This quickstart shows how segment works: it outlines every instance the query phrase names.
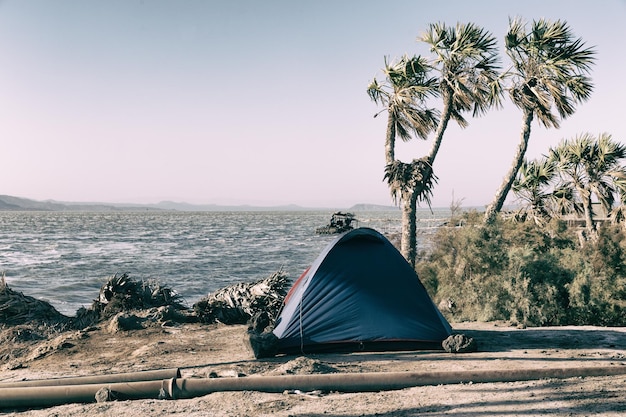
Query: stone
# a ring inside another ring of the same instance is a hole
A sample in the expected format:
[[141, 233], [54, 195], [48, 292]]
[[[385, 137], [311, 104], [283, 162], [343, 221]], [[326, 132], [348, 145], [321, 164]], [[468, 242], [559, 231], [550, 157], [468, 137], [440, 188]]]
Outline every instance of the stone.
[[449, 353], [458, 353], [477, 352], [477, 344], [474, 338], [468, 337], [463, 334], [452, 334], [442, 342], [442, 346], [445, 351]]

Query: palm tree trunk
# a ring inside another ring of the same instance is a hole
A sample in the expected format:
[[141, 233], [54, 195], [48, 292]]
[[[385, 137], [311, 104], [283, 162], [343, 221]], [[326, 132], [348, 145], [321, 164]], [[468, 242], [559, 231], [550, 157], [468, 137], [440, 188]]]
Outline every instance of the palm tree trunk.
[[[403, 217], [402, 219], [403, 229], [401, 245], [402, 254], [413, 267], [415, 267], [417, 251], [416, 226], [417, 218], [416, 220], [417, 199], [426, 191], [426, 183], [427, 179], [425, 176], [422, 181], [415, 184], [415, 187], [410, 194], [409, 204], [403, 204]], [[451, 116], [452, 95], [448, 94], [444, 103], [444, 108], [443, 113], [436, 131], [434, 140], [429, 153], [426, 158], [426, 162], [430, 165], [430, 173], [432, 176], [432, 166], [442, 142], [444, 134]], [[404, 232], [405, 224], [407, 225], [406, 237]], [[410, 210], [405, 217], [404, 210]], [[403, 202], [407, 201], [403, 196]]]
[[416, 217], [417, 195], [415, 192], [410, 192], [403, 192], [402, 199], [402, 221], [401, 244], [401, 253], [413, 268], [415, 267], [417, 250], [416, 247]]
[[524, 159], [527, 148], [531, 130], [531, 123], [533, 119], [533, 111], [530, 109], [525, 109], [520, 142], [512, 164], [501, 185], [497, 191], [491, 204], [487, 207], [484, 219], [485, 223], [492, 223], [495, 219], [497, 215], [501, 210]]
[[448, 124], [451, 117], [452, 96], [452, 92], [448, 92], [444, 101], [444, 105], [441, 118], [439, 124], [435, 133], [435, 137], [429, 153], [427, 159], [428, 163], [432, 166], [442, 142]]
[[388, 117], [386, 137], [385, 144], [385, 151], [386, 165], [389, 165], [395, 161], [395, 136], [396, 132], [394, 120], [393, 116], [391, 111], [388, 111]]
[[591, 192], [586, 191], [580, 194], [583, 196], [583, 204], [585, 220], [585, 223], [587, 234], [586, 238], [593, 240], [596, 234], [596, 230], [595, 223], [593, 219], [593, 211], [591, 199]]

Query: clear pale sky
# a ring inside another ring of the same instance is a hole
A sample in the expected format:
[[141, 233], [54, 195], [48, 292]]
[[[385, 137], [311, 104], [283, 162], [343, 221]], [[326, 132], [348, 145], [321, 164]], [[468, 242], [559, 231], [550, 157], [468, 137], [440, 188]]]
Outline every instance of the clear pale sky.
[[[570, 1], [377, 1], [355, 0], [278, 1], [270, 0], [160, 1], [0, 0], [0, 193], [39, 200], [151, 203], [168, 200], [196, 203], [276, 205], [292, 203], [305, 206], [346, 208], [356, 203], [393, 204], [383, 178], [386, 117], [372, 118], [379, 109], [366, 95], [366, 86], [384, 65], [384, 57], [396, 58], [404, 54], [428, 54], [426, 47], [415, 40], [432, 23], [472, 22], [492, 32], [501, 44], [510, 18], [566, 20], [575, 34], [597, 50], [597, 64], [591, 73], [595, 86], [593, 97], [557, 130], [533, 126], [528, 157], [538, 157], [561, 140], [584, 132], [612, 134], [615, 139], [625, 142], [626, 0]], [[521, 128], [521, 112], [508, 103], [504, 109], [471, 121], [468, 129], [450, 126], [434, 167], [439, 179], [432, 205], [446, 208], [453, 198], [470, 207], [489, 203], [511, 162]], [[427, 153], [431, 143], [417, 140], [399, 146], [397, 156], [406, 162]]]

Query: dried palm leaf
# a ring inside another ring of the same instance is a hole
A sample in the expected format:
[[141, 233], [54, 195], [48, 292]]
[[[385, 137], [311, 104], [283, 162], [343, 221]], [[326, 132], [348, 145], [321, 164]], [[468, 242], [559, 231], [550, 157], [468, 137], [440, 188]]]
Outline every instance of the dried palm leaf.
[[259, 312], [266, 312], [272, 321], [276, 318], [289, 288], [290, 282], [283, 271], [279, 270], [268, 277], [252, 283], [238, 283], [216, 291], [193, 305], [194, 311], [201, 322], [210, 323], [217, 321], [226, 324], [242, 324], [246, 323]]
[[12, 326], [29, 323], [33, 323], [51, 325], [58, 325], [66, 323], [68, 318], [59, 312], [49, 303], [10, 289], [6, 282], [4, 272], [0, 278], [0, 323]]
[[139, 281], [133, 280], [126, 272], [120, 275], [115, 274], [101, 287], [98, 300], [94, 300], [91, 309], [100, 313], [103, 318], [108, 318], [120, 312], [147, 309], [155, 307], [172, 306], [178, 309], [185, 309], [180, 296], [174, 290], [160, 284], [155, 280]]

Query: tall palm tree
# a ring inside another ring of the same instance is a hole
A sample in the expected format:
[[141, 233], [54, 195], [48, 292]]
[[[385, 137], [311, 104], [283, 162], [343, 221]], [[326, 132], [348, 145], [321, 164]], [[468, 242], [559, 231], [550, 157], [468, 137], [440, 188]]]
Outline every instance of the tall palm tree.
[[[440, 97], [443, 102], [441, 117], [428, 119], [436, 124], [435, 135], [430, 151], [427, 155], [408, 164], [397, 162], [390, 151], [394, 145], [389, 141], [392, 122], [390, 117], [388, 124], [386, 147], [386, 169], [385, 177], [390, 185], [394, 200], [401, 200], [403, 211], [403, 226], [401, 250], [411, 265], [415, 265], [416, 247], [415, 231], [417, 202], [422, 201], [430, 204], [432, 189], [437, 180], [433, 170], [433, 164], [442, 142], [444, 134], [450, 120], [454, 120], [462, 127], [466, 127], [468, 123], [461, 114], [472, 110], [474, 116], [481, 115], [494, 105], [499, 106], [502, 93], [500, 86], [497, 49], [495, 38], [483, 29], [473, 24], [459, 24], [454, 27], [449, 27], [444, 24], [431, 24], [425, 34], [417, 40], [428, 44], [435, 57], [429, 65], [425, 59], [421, 61], [423, 67], [437, 72], [437, 77], [428, 79], [427, 83], [422, 83], [421, 95], [415, 97], [421, 100], [425, 100], [433, 96]], [[429, 134], [433, 129], [434, 125], [423, 125], [421, 133]], [[371, 99], [376, 99], [372, 92], [377, 91], [373, 82], [369, 90]], [[438, 112], [433, 110], [431, 114], [439, 116]]]
[[498, 61], [498, 53], [495, 37], [483, 29], [471, 23], [457, 25], [453, 27], [439, 23], [429, 25], [427, 31], [417, 40], [428, 44], [434, 57], [431, 63], [432, 68], [438, 74], [435, 87], [438, 96], [442, 101], [442, 110], [429, 153], [402, 168], [388, 165], [386, 171], [386, 179], [395, 179], [398, 172], [404, 174], [409, 173], [413, 176], [406, 176], [408, 187], [402, 188], [404, 209], [408, 211], [406, 221], [412, 226], [403, 231], [402, 241], [407, 243], [406, 255], [410, 265], [415, 266], [417, 251], [416, 230], [417, 202], [426, 202], [430, 208], [430, 201], [437, 178], [434, 173], [433, 166], [450, 120], [455, 120], [462, 129], [469, 124], [462, 114], [471, 111], [474, 117], [484, 114], [491, 106], [499, 107], [502, 94]]
[[509, 92], [511, 100], [523, 113], [523, 119], [520, 141], [511, 166], [485, 213], [485, 222], [492, 222], [501, 209], [524, 159], [530, 137], [532, 120], [536, 117], [540, 124], [548, 128], [553, 127], [558, 128], [561, 120], [573, 114], [576, 109], [575, 105], [588, 99], [593, 89], [592, 81], [587, 75], [595, 61], [593, 48], [587, 48], [580, 38], [575, 39], [568, 25], [561, 21], [552, 22], [545, 20], [533, 21], [530, 31], [526, 32], [526, 25], [517, 19], [509, 20], [509, 29], [505, 39], [506, 52], [512, 62], [512, 68], [508, 74], [511, 81]]
[[[474, 117], [481, 115], [491, 108], [500, 106], [502, 94], [498, 52], [495, 37], [483, 29], [471, 23], [461, 24], [451, 27], [441, 23], [430, 24], [426, 32], [417, 40], [428, 44], [434, 56], [432, 66], [438, 72], [437, 89], [443, 103], [441, 116], [429, 154], [423, 160], [432, 166], [441, 144], [450, 119], [454, 120], [463, 128], [469, 126], [462, 113], [471, 111]], [[418, 192], [428, 193], [431, 191], [423, 186]]]
[[596, 228], [592, 206], [594, 196], [608, 214], [613, 210], [617, 197], [626, 194], [626, 168], [621, 164], [626, 157], [626, 146], [613, 140], [610, 134], [603, 133], [597, 138], [588, 133], [578, 136], [572, 140], [564, 140], [557, 147], [550, 150], [549, 159], [554, 162], [565, 186], [571, 186], [576, 192], [574, 197], [579, 200], [584, 212], [587, 236], [593, 238], [596, 233]]
[[436, 95], [436, 80], [430, 76], [431, 68], [425, 59], [419, 56], [409, 57], [405, 55], [398, 62], [390, 63], [385, 59], [384, 82], [378, 82], [375, 78], [367, 89], [368, 95], [377, 104], [383, 105], [388, 114], [385, 147], [386, 170], [385, 177], [389, 185], [392, 196], [396, 203], [401, 202], [402, 220], [401, 252], [406, 259], [414, 264], [416, 245], [415, 239], [416, 221], [415, 211], [417, 200], [412, 197], [414, 169], [408, 164], [404, 164], [395, 159], [395, 149], [396, 135], [406, 142], [415, 136], [426, 140], [429, 133], [433, 131], [439, 120], [439, 111], [426, 106], [427, 99]]

